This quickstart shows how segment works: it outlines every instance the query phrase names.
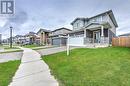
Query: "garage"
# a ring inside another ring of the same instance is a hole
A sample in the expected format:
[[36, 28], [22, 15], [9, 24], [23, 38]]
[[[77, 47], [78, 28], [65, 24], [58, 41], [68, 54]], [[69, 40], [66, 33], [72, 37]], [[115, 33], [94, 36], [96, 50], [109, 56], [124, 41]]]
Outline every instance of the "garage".
[[52, 41], [52, 45], [59, 46], [65, 46], [66, 44], [67, 39], [65, 38], [53, 38]]

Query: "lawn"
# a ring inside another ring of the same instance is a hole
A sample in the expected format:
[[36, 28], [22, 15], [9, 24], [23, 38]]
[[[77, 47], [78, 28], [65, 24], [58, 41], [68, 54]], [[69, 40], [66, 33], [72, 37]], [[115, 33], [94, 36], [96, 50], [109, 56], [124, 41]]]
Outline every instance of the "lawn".
[[32, 44], [30, 45], [25, 45], [22, 47], [29, 48], [30, 48], [34, 50], [38, 50], [42, 49], [51, 48], [55, 46], [50, 46], [40, 45]]
[[0, 54], [4, 53], [17, 52], [21, 52], [24, 51], [19, 48], [14, 46], [13, 46], [11, 49], [9, 45], [0, 45], [0, 49], [4, 49], [1, 51], [0, 50]]
[[0, 86], [9, 86], [7, 85], [11, 82], [12, 78], [14, 75], [20, 63], [20, 61], [8, 61], [10, 62], [0, 63]]
[[28, 48], [32, 48], [44, 46], [42, 45], [31, 44], [29, 45], [25, 45], [22, 47]]
[[51, 70], [52, 76], [53, 74], [60, 84], [60, 86], [130, 86], [130, 48], [112, 47], [108, 47], [110, 48], [106, 48], [88, 49], [82, 48], [71, 50], [71, 52], [69, 56], [66, 56], [66, 52], [62, 52], [55, 54], [44, 56], [43, 60], [48, 64]]

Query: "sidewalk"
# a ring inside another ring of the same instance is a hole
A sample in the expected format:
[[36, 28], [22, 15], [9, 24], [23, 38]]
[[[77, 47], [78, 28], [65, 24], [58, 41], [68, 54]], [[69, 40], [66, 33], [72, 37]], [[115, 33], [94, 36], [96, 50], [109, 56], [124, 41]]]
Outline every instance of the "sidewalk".
[[17, 71], [14, 77], [13, 76], [13, 81], [11, 82], [9, 86], [58, 86], [58, 83], [50, 73], [50, 71], [48, 67], [44, 61], [40, 59], [42, 58], [41, 57], [40, 54], [33, 50], [26, 48], [20, 48], [24, 50], [22, 60], [18, 70]]

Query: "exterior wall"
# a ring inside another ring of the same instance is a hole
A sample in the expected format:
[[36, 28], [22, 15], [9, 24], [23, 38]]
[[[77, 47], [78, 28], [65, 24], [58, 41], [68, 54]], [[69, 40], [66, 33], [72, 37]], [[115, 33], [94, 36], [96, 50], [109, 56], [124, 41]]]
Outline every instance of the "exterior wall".
[[109, 29], [108, 33], [109, 31], [109, 42], [111, 45], [112, 41], [113, 35], [116, 35]]
[[84, 36], [84, 31], [81, 31], [77, 32], [68, 34], [73, 37], [74, 36]]
[[73, 25], [73, 30], [77, 30], [82, 29], [80, 28], [84, 26], [84, 21], [82, 20], [77, 20]]
[[54, 31], [50, 33], [50, 36], [56, 35], [63, 34], [70, 32], [69, 30], [63, 29], [59, 29], [61, 30]]
[[46, 44], [46, 42], [47, 36], [45, 32], [41, 32], [37, 34], [39, 35], [37, 36], [40, 36], [40, 44]]
[[84, 46], [84, 37], [69, 37], [68, 41], [69, 40], [68, 42], [70, 46]]
[[107, 14], [104, 14], [90, 19], [89, 20], [87, 24], [94, 23], [95, 23], [108, 22], [108, 19]]
[[110, 32], [111, 30], [113, 34], [112, 34], [114, 38], [116, 35], [116, 28], [112, 21], [110, 17], [108, 15], [108, 20], [110, 21], [108, 21], [111, 26], [112, 27], [108, 29], [110, 29]]
[[[105, 22], [109, 22], [109, 16], [106, 14], [104, 14], [93, 18], [89, 18], [91, 19], [85, 21], [81, 20], [78, 20], [74, 22], [73, 26], [73, 30], [78, 30], [82, 28], [84, 26], [86, 26], [91, 23], [98, 23]], [[78, 26], [77, 27], [77, 25], [78, 25]]]

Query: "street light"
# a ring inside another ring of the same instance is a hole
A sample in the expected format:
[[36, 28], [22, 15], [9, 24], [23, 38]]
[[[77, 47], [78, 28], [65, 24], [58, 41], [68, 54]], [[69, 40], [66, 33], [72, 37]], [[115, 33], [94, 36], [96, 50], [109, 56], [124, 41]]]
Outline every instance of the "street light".
[[14, 27], [10, 26], [10, 48], [12, 48], [12, 28]]

